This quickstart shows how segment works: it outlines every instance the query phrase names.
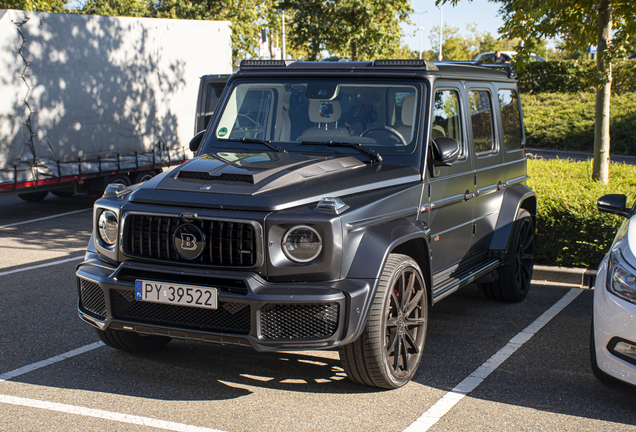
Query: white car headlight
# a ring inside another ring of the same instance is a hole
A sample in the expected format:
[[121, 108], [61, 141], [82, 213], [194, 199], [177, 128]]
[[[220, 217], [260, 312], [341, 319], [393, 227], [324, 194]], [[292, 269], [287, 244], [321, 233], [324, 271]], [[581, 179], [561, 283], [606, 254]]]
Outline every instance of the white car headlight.
[[618, 249], [611, 252], [609, 259], [607, 278], [607, 289], [612, 293], [619, 297], [631, 302], [636, 303], [636, 269], [634, 269], [625, 262], [619, 250]]
[[98, 220], [98, 224], [99, 236], [103, 243], [109, 247], [111, 247], [115, 244], [117, 240], [118, 230], [118, 222], [117, 215], [112, 211], [108, 210], [104, 210], [100, 215]]
[[322, 249], [322, 240], [318, 232], [312, 227], [305, 225], [298, 225], [289, 229], [284, 235], [281, 246], [286, 257], [292, 261], [299, 263], [306, 263], [315, 259], [320, 253]]

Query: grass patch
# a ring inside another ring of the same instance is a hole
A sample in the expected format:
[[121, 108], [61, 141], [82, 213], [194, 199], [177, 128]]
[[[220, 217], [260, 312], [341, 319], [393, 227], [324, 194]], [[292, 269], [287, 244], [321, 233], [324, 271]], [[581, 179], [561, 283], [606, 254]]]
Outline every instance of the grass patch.
[[528, 186], [535, 191], [538, 199], [537, 219], [536, 264], [596, 268], [611, 246], [615, 234], [625, 218], [600, 212], [596, 208], [596, 200], [603, 195], [613, 193], [627, 194], [629, 206], [633, 204], [636, 197], [636, 166], [614, 163], [610, 163], [610, 181], [607, 186], [591, 180], [592, 162], [573, 162], [569, 160], [558, 159], [552, 160], [528, 159]]
[[[527, 142], [526, 147], [557, 150], [578, 151], [593, 153], [594, 139], [595, 93], [582, 92], [580, 93], [555, 93], [521, 94], [521, 98]], [[611, 153], [618, 155], [636, 155], [636, 93], [626, 93], [621, 95], [612, 95], [611, 102], [611, 118], [610, 125]]]

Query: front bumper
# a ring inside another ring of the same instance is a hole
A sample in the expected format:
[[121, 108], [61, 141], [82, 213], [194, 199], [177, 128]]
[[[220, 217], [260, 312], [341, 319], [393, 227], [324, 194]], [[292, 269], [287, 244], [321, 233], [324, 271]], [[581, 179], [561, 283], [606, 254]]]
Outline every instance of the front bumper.
[[609, 348], [617, 338], [628, 341], [636, 345], [636, 305], [620, 298], [609, 292], [606, 287], [607, 264], [608, 260], [606, 256], [599, 268], [595, 284], [593, 314], [595, 347], [598, 367], [604, 372], [620, 380], [636, 386], [636, 365], [622, 359], [611, 352]]
[[[132, 331], [143, 334], [161, 335], [175, 338], [227, 344], [251, 346], [258, 351], [324, 349], [352, 342], [362, 331], [375, 280], [351, 279], [328, 282], [296, 283], [269, 283], [254, 273], [164, 266], [137, 262], [125, 262], [114, 268], [100, 260], [96, 253], [88, 252], [85, 259], [76, 270], [78, 289], [78, 313], [81, 319], [101, 330], [111, 329]], [[142, 279], [214, 287], [219, 290], [217, 310], [135, 301], [135, 279]]]

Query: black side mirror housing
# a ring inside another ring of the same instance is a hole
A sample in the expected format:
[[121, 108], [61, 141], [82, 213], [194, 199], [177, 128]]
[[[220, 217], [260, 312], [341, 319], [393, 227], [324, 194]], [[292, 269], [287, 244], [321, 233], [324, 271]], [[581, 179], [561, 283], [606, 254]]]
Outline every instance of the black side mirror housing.
[[438, 137], [432, 140], [433, 154], [433, 164], [436, 166], [449, 166], [458, 159], [460, 147], [458, 141], [451, 137]]
[[203, 131], [198, 132], [191, 140], [189, 143], [189, 148], [192, 152], [196, 153], [200, 147], [201, 141], [206, 130], [201, 130]]
[[627, 206], [627, 197], [622, 194], [610, 194], [600, 197], [597, 201], [597, 207], [599, 211], [611, 214], [616, 214], [627, 218], [631, 217], [631, 210]]

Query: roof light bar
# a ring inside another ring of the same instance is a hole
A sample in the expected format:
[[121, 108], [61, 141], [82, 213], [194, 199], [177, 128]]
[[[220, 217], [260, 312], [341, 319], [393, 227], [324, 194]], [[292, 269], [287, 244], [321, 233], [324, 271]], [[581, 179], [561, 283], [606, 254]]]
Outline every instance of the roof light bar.
[[242, 60], [240, 64], [240, 68], [248, 68], [271, 67], [285, 67], [289, 64], [294, 62], [292, 61], [289, 62], [284, 60]]
[[381, 60], [376, 60], [372, 63], [374, 67], [382, 66], [403, 67], [422, 67], [426, 68], [426, 64], [425, 60], [419, 59], [383, 59]]

